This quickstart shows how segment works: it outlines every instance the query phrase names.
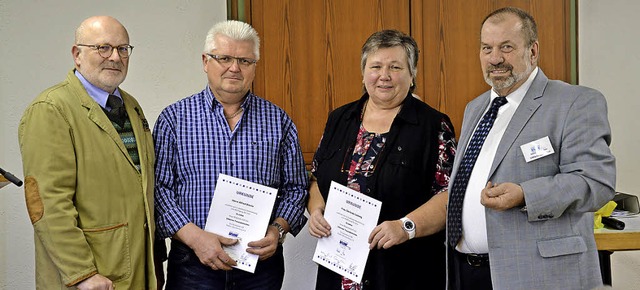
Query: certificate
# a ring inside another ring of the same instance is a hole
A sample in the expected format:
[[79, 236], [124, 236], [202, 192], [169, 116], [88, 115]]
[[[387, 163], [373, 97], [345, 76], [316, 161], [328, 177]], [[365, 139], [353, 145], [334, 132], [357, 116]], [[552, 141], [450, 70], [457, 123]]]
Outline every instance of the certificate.
[[377, 224], [380, 212], [381, 202], [337, 183], [332, 181], [324, 213], [324, 217], [331, 226], [332, 232], [329, 237], [320, 238], [317, 243], [313, 261], [341, 275], [359, 283], [361, 282], [369, 251], [368, 237]]
[[224, 247], [225, 252], [238, 264], [234, 267], [251, 273], [255, 271], [259, 256], [246, 252], [249, 242], [264, 238], [268, 225], [277, 194], [277, 189], [272, 188], [226, 175], [220, 174], [218, 179], [205, 226], [205, 230], [225, 237], [238, 239], [238, 243], [228, 247]]

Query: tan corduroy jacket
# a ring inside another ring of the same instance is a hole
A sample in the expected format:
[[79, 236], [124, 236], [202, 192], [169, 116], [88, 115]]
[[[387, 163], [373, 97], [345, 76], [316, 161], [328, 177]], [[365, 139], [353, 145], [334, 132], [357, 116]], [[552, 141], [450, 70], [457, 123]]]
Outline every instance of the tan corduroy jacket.
[[151, 132], [142, 110], [136, 100], [126, 92], [121, 91], [127, 112], [132, 125], [140, 158], [140, 171], [136, 168], [116, 130], [99, 105], [88, 94], [72, 70], [64, 81], [44, 91], [26, 109], [19, 125], [19, 139], [24, 168], [26, 205], [35, 232], [36, 278], [37, 289], [66, 289], [97, 273], [101, 274], [114, 282], [117, 289], [156, 289], [156, 283], [153, 262], [153, 249], [154, 223], [153, 216], [154, 164], [155, 158]]

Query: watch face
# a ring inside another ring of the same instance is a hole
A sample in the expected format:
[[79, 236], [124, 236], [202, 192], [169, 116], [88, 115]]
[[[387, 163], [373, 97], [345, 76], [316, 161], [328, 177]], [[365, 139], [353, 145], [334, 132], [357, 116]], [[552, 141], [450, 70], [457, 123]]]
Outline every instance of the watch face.
[[405, 221], [404, 224], [404, 228], [409, 231], [413, 230], [414, 229], [414, 225], [413, 222], [409, 221]]

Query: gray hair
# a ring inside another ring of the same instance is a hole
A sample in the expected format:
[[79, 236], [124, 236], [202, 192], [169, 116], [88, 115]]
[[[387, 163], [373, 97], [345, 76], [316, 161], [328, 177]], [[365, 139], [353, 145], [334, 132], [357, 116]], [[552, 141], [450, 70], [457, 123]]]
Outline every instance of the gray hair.
[[217, 23], [208, 31], [205, 41], [204, 50], [205, 54], [210, 52], [216, 48], [215, 37], [218, 35], [223, 35], [238, 41], [251, 41], [254, 45], [254, 52], [256, 60], [259, 60], [260, 56], [259, 50], [260, 46], [260, 39], [256, 30], [248, 24], [240, 21], [232, 20], [229, 20]]
[[532, 16], [523, 10], [513, 7], [505, 7], [494, 11], [484, 18], [481, 27], [484, 27], [485, 22], [490, 21], [493, 23], [497, 23], [503, 21], [505, 14], [509, 14], [517, 16], [521, 21], [522, 25], [521, 30], [527, 47], [531, 47], [538, 39], [536, 22]]
[[369, 54], [376, 52], [379, 48], [389, 48], [397, 46], [403, 47], [407, 56], [408, 64], [412, 78], [412, 84], [408, 92], [413, 92], [415, 88], [419, 50], [416, 41], [410, 36], [397, 30], [383, 30], [374, 33], [369, 37], [362, 47], [361, 58], [361, 71], [363, 74]]

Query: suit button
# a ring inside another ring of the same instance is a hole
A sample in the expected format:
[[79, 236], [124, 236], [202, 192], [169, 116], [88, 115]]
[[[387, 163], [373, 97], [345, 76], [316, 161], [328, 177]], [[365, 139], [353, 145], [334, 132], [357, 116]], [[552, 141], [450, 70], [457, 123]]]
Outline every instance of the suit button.
[[545, 215], [542, 215], [542, 214], [538, 216], [538, 219], [544, 219], [545, 217]]
[[398, 151], [402, 151], [402, 147], [400, 146], [398, 146], [397, 149]]
[[369, 286], [371, 284], [369, 280], [365, 280], [362, 282], [363, 286]]
[[148, 224], [145, 222], [143, 226], [145, 228], [143, 229], [148, 229]]

